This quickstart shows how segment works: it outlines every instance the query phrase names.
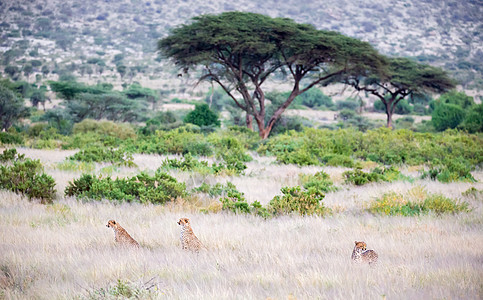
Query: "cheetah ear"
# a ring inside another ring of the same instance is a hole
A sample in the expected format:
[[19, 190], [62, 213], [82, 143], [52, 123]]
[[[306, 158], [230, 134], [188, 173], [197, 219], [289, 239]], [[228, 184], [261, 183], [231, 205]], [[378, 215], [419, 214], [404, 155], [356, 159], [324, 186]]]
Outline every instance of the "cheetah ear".
[[357, 245], [358, 242], [357, 241], [353, 242]]
[[116, 224], [116, 221], [114, 220], [111, 222], [114, 224]]

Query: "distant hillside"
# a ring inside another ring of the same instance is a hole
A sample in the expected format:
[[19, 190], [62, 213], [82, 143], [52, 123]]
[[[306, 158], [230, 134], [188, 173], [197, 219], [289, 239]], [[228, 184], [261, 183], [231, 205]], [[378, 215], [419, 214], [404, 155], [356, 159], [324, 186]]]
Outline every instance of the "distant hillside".
[[310, 23], [321, 29], [334, 30], [370, 42], [383, 53], [388, 55], [413, 57], [422, 62], [440, 66], [447, 70], [462, 84], [463, 88], [481, 94], [483, 89], [483, 17], [483, 3], [478, 0], [382, 0], [362, 1], [334, 0], [318, 1], [284, 0], [249, 1], [177, 0], [103, 0], [38, 0], [34, 1], [18, 0], [9, 0], [0, 2], [1, 70], [10, 76], [27, 78], [31, 82], [48, 78], [56, 79], [59, 74], [71, 73], [88, 81], [107, 81], [119, 84], [143, 79], [157, 82], [158, 87], [170, 88], [162, 81], [175, 79], [176, 70], [156, 54], [156, 41], [168, 33], [169, 29], [179, 24], [188, 22], [190, 18], [202, 14], [236, 10], [260, 13], [276, 17], [287, 17], [301, 23]]

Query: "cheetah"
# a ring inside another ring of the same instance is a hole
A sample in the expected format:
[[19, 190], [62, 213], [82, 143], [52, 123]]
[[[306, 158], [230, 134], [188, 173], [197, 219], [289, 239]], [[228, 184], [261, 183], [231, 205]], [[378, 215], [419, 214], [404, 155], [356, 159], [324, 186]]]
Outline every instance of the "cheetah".
[[373, 250], [366, 250], [367, 246], [365, 242], [359, 242], [355, 241], [355, 245], [354, 249], [352, 253], [352, 260], [356, 262], [365, 262], [371, 265], [376, 263], [378, 259], [378, 254]]
[[109, 228], [109, 227], [113, 228], [113, 229], [115, 233], [115, 242], [119, 244], [119, 245], [138, 248], [140, 247], [139, 243], [130, 236], [126, 230], [122, 227], [114, 220], [109, 220], [106, 226]]
[[181, 241], [181, 245], [182, 249], [187, 250], [194, 252], [199, 252], [200, 249], [206, 249], [203, 245], [195, 235], [191, 227], [190, 222], [188, 218], [180, 218], [178, 222], [177, 221], [178, 225], [182, 226], [181, 231], [180, 239]]

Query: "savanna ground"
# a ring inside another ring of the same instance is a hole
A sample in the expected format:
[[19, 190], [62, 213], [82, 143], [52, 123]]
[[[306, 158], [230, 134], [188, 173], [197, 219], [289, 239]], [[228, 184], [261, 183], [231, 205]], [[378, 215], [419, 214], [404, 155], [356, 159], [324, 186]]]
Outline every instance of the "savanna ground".
[[[44, 205], [10, 192], [0, 191], [0, 299], [104, 299], [108, 298], [245, 299], [349, 299], [354, 298], [377, 299], [481, 299], [483, 295], [483, 233], [482, 194], [461, 195], [470, 188], [483, 189], [481, 170], [473, 173], [478, 183], [442, 183], [424, 180], [372, 184], [360, 187], [345, 185], [342, 179], [343, 168], [300, 167], [274, 164], [273, 159], [255, 156], [255, 160], [249, 163], [244, 176], [218, 177], [182, 172], [171, 173], [179, 180], [186, 182], [188, 187], [197, 186], [202, 180], [212, 183], [230, 181], [252, 201], [258, 200], [265, 205], [284, 187], [300, 184], [299, 174], [324, 170], [341, 189], [327, 194], [323, 202], [335, 212], [327, 217], [284, 216], [266, 220], [252, 215], [237, 215], [230, 213], [201, 213], [200, 208], [209, 208], [214, 212], [219, 205], [215, 200], [201, 197], [162, 206], [150, 204], [114, 204], [107, 202], [85, 202], [63, 197], [63, 191], [70, 180], [80, 177], [82, 170], [60, 170], [59, 164], [76, 151], [58, 151], [17, 149], [28, 157], [41, 160], [47, 172], [56, 179], [57, 198], [53, 205]], [[373, 215], [365, 210], [369, 201], [389, 191], [405, 192], [420, 188], [468, 203], [473, 210], [455, 215], [425, 215], [418, 217], [402, 217]], [[166, 157], [151, 155], [134, 155], [137, 168], [115, 167], [98, 163], [94, 172], [115, 176], [130, 176], [141, 170], [154, 171]], [[194, 231], [209, 250], [196, 254], [181, 251], [179, 243], [179, 227], [175, 222], [181, 217], [190, 217]], [[374, 267], [352, 264], [350, 258], [355, 239], [364, 241], [379, 254], [379, 263]], [[105, 226], [110, 218], [117, 220], [143, 247], [139, 250], [116, 248], [113, 231]], [[414, 168], [400, 168], [407, 175], [418, 177], [418, 170]]]

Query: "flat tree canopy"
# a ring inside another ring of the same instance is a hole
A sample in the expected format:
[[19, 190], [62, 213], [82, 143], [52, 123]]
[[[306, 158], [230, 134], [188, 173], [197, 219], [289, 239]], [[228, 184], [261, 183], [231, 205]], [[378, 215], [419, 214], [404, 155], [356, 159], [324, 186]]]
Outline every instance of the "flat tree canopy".
[[358, 90], [368, 92], [379, 98], [384, 104], [387, 117], [387, 127], [392, 127], [392, 117], [398, 103], [409, 95], [414, 94], [424, 94], [429, 92], [436, 93], [441, 93], [446, 91], [455, 87], [454, 83], [442, 69], [419, 63], [407, 58], [389, 58], [388, 72], [381, 74], [373, 73], [368, 76], [350, 76], [345, 79], [346, 83], [351, 85]]
[[[252, 129], [252, 120], [255, 119], [261, 138], [267, 138], [276, 121], [296, 97], [318, 84], [323, 84], [331, 78], [342, 74], [354, 76], [362, 76], [371, 73], [383, 74], [386, 60], [368, 43], [353, 39], [336, 32], [318, 30], [311, 25], [295, 23], [293, 20], [285, 18], [273, 18], [258, 14], [242, 12], [227, 12], [217, 15], [203, 15], [194, 18], [191, 23], [174, 28], [169, 35], [158, 42], [158, 50], [187, 72], [193, 67], [202, 67], [203, 72], [199, 79], [215, 82], [225, 90], [238, 107], [247, 113], [247, 126]], [[265, 101], [265, 92], [262, 87], [268, 78], [292, 84], [292, 90], [286, 100], [277, 106], [272, 115], [266, 118]]]

